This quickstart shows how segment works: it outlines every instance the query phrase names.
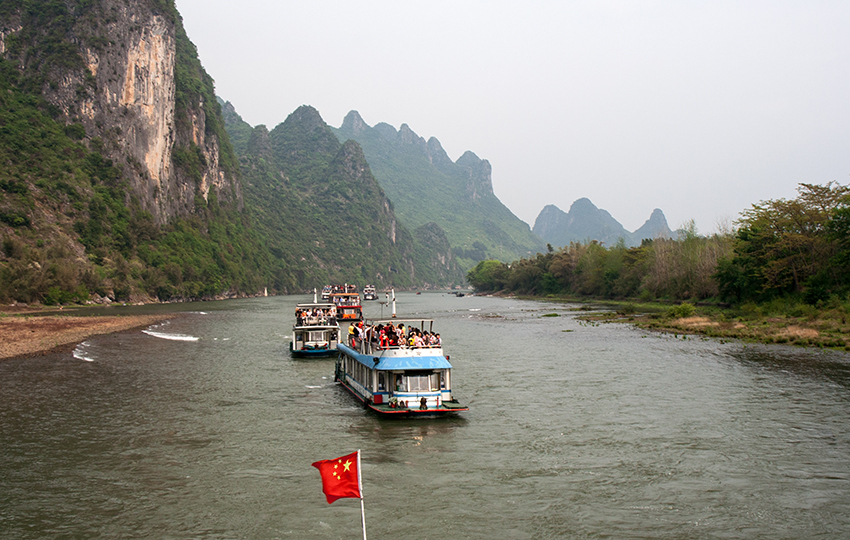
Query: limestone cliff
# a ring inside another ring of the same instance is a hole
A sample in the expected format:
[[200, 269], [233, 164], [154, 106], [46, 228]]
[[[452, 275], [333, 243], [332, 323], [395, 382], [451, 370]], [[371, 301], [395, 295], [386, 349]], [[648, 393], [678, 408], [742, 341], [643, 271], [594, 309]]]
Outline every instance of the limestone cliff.
[[203, 70], [171, 0], [103, 0], [99, 2], [21, 2], [15, 7], [7, 0], [0, 14], [0, 53], [41, 86], [41, 95], [60, 112], [66, 123], [83, 125], [88, 146], [119, 166], [129, 188], [127, 201], [150, 213], [158, 224], [193, 212], [200, 198], [208, 202], [212, 193], [220, 201], [242, 206], [242, 195], [232, 151], [221, 127], [219, 104], [214, 97], [211, 79]]

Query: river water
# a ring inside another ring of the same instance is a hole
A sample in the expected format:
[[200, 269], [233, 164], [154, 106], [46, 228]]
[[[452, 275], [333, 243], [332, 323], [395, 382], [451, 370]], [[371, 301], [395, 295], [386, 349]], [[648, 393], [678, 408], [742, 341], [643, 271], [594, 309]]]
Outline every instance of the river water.
[[[650, 334], [628, 326], [582, 324], [566, 306], [509, 299], [406, 293], [399, 295], [398, 316], [434, 316], [453, 365], [453, 393], [472, 409], [453, 418], [405, 420], [376, 418], [332, 381], [333, 360], [290, 359], [287, 348], [295, 303], [313, 300], [306, 295], [139, 308], [143, 310], [183, 310], [187, 313], [155, 328], [90, 339], [71, 353], [0, 362], [0, 535], [4, 538], [294, 538], [298, 539], [361, 538], [359, 501], [344, 498], [328, 506], [313, 461], [334, 458], [361, 449], [367, 534], [371, 539], [546, 539], [550, 538], [675, 539], [847, 539], [850, 532], [850, 354]], [[367, 316], [381, 315], [380, 304], [366, 303]]]

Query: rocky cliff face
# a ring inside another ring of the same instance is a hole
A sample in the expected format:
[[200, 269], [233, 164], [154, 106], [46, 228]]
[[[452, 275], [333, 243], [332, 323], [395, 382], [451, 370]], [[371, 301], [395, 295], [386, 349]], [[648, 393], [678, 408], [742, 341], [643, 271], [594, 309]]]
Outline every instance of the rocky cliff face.
[[[22, 6], [0, 22], [0, 54], [18, 64], [22, 71], [40, 74], [43, 96], [60, 111], [67, 123], [81, 123], [90, 147], [120, 166], [129, 186], [128, 203], [136, 203], [159, 223], [193, 212], [199, 196], [207, 202], [213, 192], [219, 201], [242, 205], [242, 195], [229, 144], [221, 138], [218, 103], [214, 99], [211, 79], [203, 72], [194, 49], [185, 34], [173, 3], [150, 0], [105, 0], [98, 3], [72, 2], [47, 6]], [[55, 42], [62, 42], [61, 55], [54, 50]]]
[[467, 151], [460, 157], [456, 163], [465, 171], [467, 181], [466, 186], [466, 192], [471, 200], [476, 200], [493, 195], [492, 178], [492, 169], [489, 161], [481, 159], [471, 151]]

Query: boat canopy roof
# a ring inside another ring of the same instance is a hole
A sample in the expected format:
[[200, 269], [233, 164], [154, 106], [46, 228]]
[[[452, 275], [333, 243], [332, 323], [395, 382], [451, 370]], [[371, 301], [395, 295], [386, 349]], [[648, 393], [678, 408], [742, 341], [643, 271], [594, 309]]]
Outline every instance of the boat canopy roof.
[[339, 348], [358, 361], [371, 369], [384, 370], [414, 370], [437, 369], [451, 369], [452, 367], [446, 357], [441, 355], [421, 356], [377, 356], [369, 354], [362, 354], [344, 344], [340, 344]]
[[318, 308], [325, 309], [329, 309], [335, 307], [335, 304], [331, 303], [302, 303], [300, 304], [296, 304], [296, 308], [307, 309], [314, 309]]
[[444, 356], [428, 356], [406, 357], [379, 357], [379, 363], [373, 367], [379, 370], [409, 370], [432, 369], [452, 369], [451, 365]]

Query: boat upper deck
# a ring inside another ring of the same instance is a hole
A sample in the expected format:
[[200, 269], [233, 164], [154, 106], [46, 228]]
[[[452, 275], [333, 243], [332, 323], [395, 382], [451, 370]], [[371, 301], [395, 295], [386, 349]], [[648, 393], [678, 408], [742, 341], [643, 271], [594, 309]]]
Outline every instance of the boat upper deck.
[[360, 306], [361, 301], [358, 293], [334, 293], [330, 295], [330, 300], [334, 305], [341, 306]]
[[440, 335], [433, 332], [433, 319], [381, 319], [364, 321], [363, 326], [357, 325], [355, 335], [347, 347], [353, 357], [373, 369], [447, 369], [452, 367], [443, 350]]
[[329, 327], [337, 328], [337, 306], [332, 303], [305, 303], [296, 305], [295, 313], [296, 321], [295, 327]]

